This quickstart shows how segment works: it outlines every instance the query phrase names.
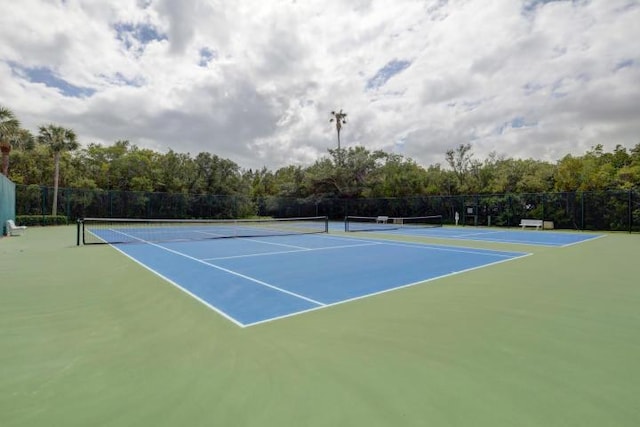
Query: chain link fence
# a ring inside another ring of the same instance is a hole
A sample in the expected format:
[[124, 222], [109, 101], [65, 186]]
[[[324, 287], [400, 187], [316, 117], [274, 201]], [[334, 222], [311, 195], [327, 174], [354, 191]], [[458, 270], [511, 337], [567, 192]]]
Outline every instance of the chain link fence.
[[[244, 195], [220, 195], [138, 192], [72, 189], [59, 189], [58, 200], [58, 213], [67, 217], [70, 222], [82, 217], [127, 218], [244, 218], [256, 216], [275, 217], [301, 217], [325, 215], [334, 220], [342, 220], [346, 215], [367, 216], [385, 215], [399, 217], [442, 215], [445, 224], [454, 224], [457, 212], [460, 225], [510, 227], [518, 226], [521, 219], [541, 219], [560, 229], [630, 231], [640, 231], [640, 190], [618, 191], [508, 194], [444, 196], [426, 196], [399, 198], [343, 199], [312, 197], [302, 199], [271, 196], [253, 199]], [[46, 216], [51, 212], [54, 188], [34, 185], [28, 186], [16, 185], [16, 215]]]

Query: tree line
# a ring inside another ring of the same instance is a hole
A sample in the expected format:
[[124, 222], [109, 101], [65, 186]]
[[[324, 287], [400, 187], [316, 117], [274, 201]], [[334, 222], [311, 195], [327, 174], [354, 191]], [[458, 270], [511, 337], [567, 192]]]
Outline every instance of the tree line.
[[40, 126], [36, 135], [21, 127], [19, 121], [9, 109], [0, 107], [0, 148], [2, 152], [2, 172], [17, 184], [120, 191], [158, 192], [192, 194], [241, 195], [253, 198], [272, 196], [315, 199], [332, 198], [388, 198], [440, 195], [566, 192], [640, 189], [640, 142], [630, 149], [618, 144], [610, 153], [598, 144], [580, 156], [568, 154], [554, 163], [533, 159], [515, 159], [493, 153], [481, 161], [474, 156], [471, 144], [463, 144], [449, 150], [443, 156], [444, 162], [424, 167], [401, 155], [377, 150], [373, 151], [361, 146], [329, 149], [327, 154], [309, 166], [289, 165], [273, 171], [265, 167], [257, 170], [243, 168], [232, 161], [207, 152], [192, 155], [171, 150], [165, 153], [139, 147], [127, 140], [119, 140], [110, 145], [91, 143], [81, 147], [73, 130], [53, 124]]

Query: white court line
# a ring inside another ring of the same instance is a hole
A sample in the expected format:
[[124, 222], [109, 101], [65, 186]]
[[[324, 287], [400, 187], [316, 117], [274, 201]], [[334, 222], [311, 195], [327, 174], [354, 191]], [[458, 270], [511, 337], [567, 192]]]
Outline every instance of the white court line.
[[458, 271], [420, 281], [389, 288], [376, 292], [328, 304], [321, 307], [317, 307], [263, 320], [252, 323], [244, 324], [243, 327], [248, 327], [266, 323], [310, 312], [343, 304], [374, 296], [383, 294], [401, 289], [410, 287], [452, 276], [483, 268], [503, 263], [533, 255], [529, 253], [519, 256], [501, 260], [495, 262]]
[[218, 233], [214, 233], [209, 230], [203, 231], [204, 230], [199, 230], [195, 229], [197, 230], [188, 230], [196, 233], [203, 234], [209, 236], [213, 236], [218, 237], [229, 236], [226, 234]]
[[[493, 238], [489, 239], [473, 238], [458, 237], [448, 236], [438, 236], [437, 238], [457, 240], [465, 240], [481, 242], [498, 243], [502, 243], [524, 245], [532, 246], [555, 247], [564, 247], [582, 243], [594, 239], [591, 238], [574, 242], [564, 245], [559, 243], [549, 242], [545, 242], [529, 240], [519, 240], [505, 239]], [[596, 236], [599, 237], [604, 237], [602, 236]]]
[[317, 248], [304, 248], [300, 250], [282, 251], [271, 252], [252, 254], [239, 255], [224, 257], [204, 258], [201, 260], [208, 261], [223, 260], [230, 259], [243, 258], [274, 255], [290, 253], [307, 252], [312, 251], [329, 250], [347, 248], [380, 245], [384, 243], [372, 242], [370, 243], [349, 245], [333, 246]]
[[245, 324], [238, 321], [224, 312], [139, 261], [112, 244], [111, 246], [151, 272], [166, 280], [177, 288], [201, 302], [235, 324], [243, 328], [266, 323], [333, 306], [342, 304], [401, 289], [482, 268], [533, 255], [529, 253], [517, 256], [502, 254], [498, 251], [492, 251], [485, 253], [489, 250], [469, 248], [465, 250], [428, 245], [417, 243], [413, 244], [409, 243], [405, 244], [379, 239], [368, 239], [332, 236], [321, 236], [330, 239], [346, 241], [358, 241], [367, 240], [368, 243], [320, 248], [310, 250], [334, 249], [348, 247], [370, 246], [384, 244], [391, 246], [402, 246], [419, 249], [426, 249], [495, 256], [509, 258], [431, 278], [389, 288], [383, 290], [328, 304], [322, 303], [303, 296], [277, 287], [250, 277], [198, 259], [185, 254], [116, 230], [112, 230], [142, 242], [146, 243], [206, 265], [284, 293], [314, 303], [316, 307], [250, 323]]
[[506, 239], [493, 238], [489, 239], [473, 238], [457, 237], [451, 236], [441, 235], [439, 236], [427, 236], [430, 237], [439, 239], [464, 240], [486, 243], [502, 243], [524, 245], [533, 246], [556, 247], [560, 247], [560, 244], [540, 242], [530, 241], [531, 240], [526, 241]]
[[[503, 233], [505, 231], [493, 231], [491, 232], [468, 233], [458, 234], [449, 237], [453, 238], [464, 238], [468, 236], [481, 236], [486, 235], [499, 233]], [[446, 233], [441, 235], [443, 236], [447, 236]]]
[[[395, 246], [408, 247], [420, 249], [427, 249], [439, 251], [462, 253], [466, 253], [470, 254], [503, 257], [513, 258], [513, 254], [521, 253], [523, 252], [512, 252], [484, 249], [479, 249], [475, 250], [471, 248], [466, 249], [462, 249], [450, 248], [438, 246], [433, 246], [426, 244], [414, 243], [416, 244], [406, 243], [398, 243], [390, 241], [385, 241], [381, 244], [386, 244], [391, 246]], [[530, 255], [529, 253], [524, 255]]]
[[265, 256], [292, 253], [307, 252], [312, 249], [299, 249], [301, 250], [278, 251], [261, 253], [251, 254], [247, 254], [231, 256], [221, 257], [201, 258], [202, 261], [210, 261], [223, 260], [254, 257]]
[[134, 257], [126, 253], [116, 246], [112, 244], [109, 245], [119, 252], [147, 270], [168, 282], [179, 290], [185, 293], [211, 309], [233, 323], [242, 328], [246, 327], [246, 325], [240, 322], [206, 301], [195, 294], [184, 288], [182, 286], [143, 263]]
[[[317, 235], [317, 238], [332, 239], [346, 241], [360, 241], [375, 242], [381, 244], [414, 247], [421, 249], [429, 249], [445, 251], [485, 255], [494, 255], [507, 257], [512, 256], [507, 254], [522, 254], [531, 255], [522, 251], [516, 251], [498, 250], [482, 248], [475, 248], [460, 246], [450, 246], [433, 244], [416, 242], [408, 242], [404, 243], [396, 240], [384, 239], [369, 237], [371, 234], [366, 235], [352, 236], [344, 237], [346, 236]], [[488, 241], [477, 239], [466, 239], [485, 243]], [[444, 237], [438, 236], [437, 238], [447, 239], [452, 237]], [[525, 243], [516, 241], [512, 243], [524, 244]], [[559, 245], [551, 245], [556, 247]]]
[[289, 247], [301, 250], [310, 250], [310, 248], [299, 246], [293, 245], [274, 242], [270, 242], [256, 239], [248, 238], [243, 238], [243, 240], [255, 242], [260, 243], [277, 246]]
[[586, 242], [592, 240], [606, 237], [606, 235], [595, 235], [595, 236], [579, 241], [563, 245], [560, 247], [567, 247], [575, 245]]
[[[489, 239], [469, 238], [457, 237], [444, 234], [423, 234], [401, 233], [387, 234], [391, 236], [397, 235], [422, 238], [429, 238], [443, 240], [466, 240], [475, 242], [490, 243], [502, 243], [537, 246], [554, 247], [558, 247], [561, 245], [550, 243], [543, 243], [527, 241], [523, 241], [504, 239], [494, 239], [496, 238]], [[372, 237], [364, 237], [365, 233], [370, 236], [374, 233], [361, 232], [360, 236], [344, 237], [344, 239], [377, 240], [375, 241], [387, 242], [391, 240]]]
[[234, 271], [196, 258], [178, 251], [165, 247], [161, 245], [138, 238], [119, 231], [119, 233], [138, 240], [142, 242], [159, 248], [175, 254], [192, 260], [214, 268], [261, 285], [275, 290], [315, 304], [319, 306], [324, 306], [326, 304], [287, 290], [278, 287], [248, 276]]
[[[445, 233], [439, 234], [419, 234], [423, 236], [441, 239], [454, 239], [475, 241], [482, 242], [489, 242], [515, 244], [536, 246], [553, 247], [566, 247], [575, 245], [606, 236], [604, 235], [598, 235], [578, 241], [562, 245], [561, 243], [547, 242], [543, 242], [532, 240], [520, 240], [493, 238], [481, 239], [483, 238], [468, 238], [468, 236], [482, 236], [499, 233], [517, 232], [521, 232], [521, 230], [503, 230], [489, 231], [477, 233], [472, 233], [449, 235]], [[400, 233], [404, 235], [413, 235], [409, 233]], [[563, 233], [561, 231], [557, 233]]]

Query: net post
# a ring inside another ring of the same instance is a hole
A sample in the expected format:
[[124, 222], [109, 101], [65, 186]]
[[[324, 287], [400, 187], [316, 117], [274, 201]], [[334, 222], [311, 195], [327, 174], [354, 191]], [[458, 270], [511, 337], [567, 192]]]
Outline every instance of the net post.
[[77, 237], [76, 242], [77, 246], [80, 246], [80, 241], [81, 227], [81, 223], [82, 221], [79, 217], [76, 222], [77, 222]]

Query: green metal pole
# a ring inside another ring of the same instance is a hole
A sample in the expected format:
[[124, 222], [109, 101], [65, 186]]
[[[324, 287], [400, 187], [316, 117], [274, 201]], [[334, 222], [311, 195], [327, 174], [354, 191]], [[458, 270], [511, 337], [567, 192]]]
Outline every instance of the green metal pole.
[[[76, 191], [69, 188], [65, 188], [65, 193], [66, 201], [65, 199], [66, 209], [65, 216], [67, 217], [67, 221], [68, 221], [70, 213], [71, 213], [71, 193]], [[67, 222], [65, 222], [66, 226]]]
[[42, 221], [41, 225], [43, 226], [47, 224], [45, 224], [46, 206], [46, 197], [47, 187], [43, 186], [41, 188], [41, 205]]
[[628, 213], [629, 233], [633, 232], [632, 231], [633, 221], [633, 208], [632, 210], [633, 202], [633, 190], [630, 189], [628, 195]]
[[585, 195], [584, 191], [582, 192], [581, 193], [581, 230], [584, 230], [584, 193]]
[[465, 196], [461, 196], [461, 202], [462, 220], [462, 225], [465, 226], [466, 224], [466, 205]]
[[478, 216], [479, 200], [479, 196], [477, 195], [475, 195], [474, 200], [474, 226], [478, 226]]

